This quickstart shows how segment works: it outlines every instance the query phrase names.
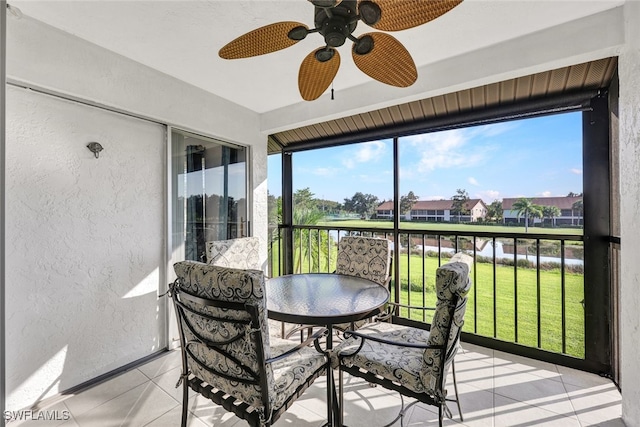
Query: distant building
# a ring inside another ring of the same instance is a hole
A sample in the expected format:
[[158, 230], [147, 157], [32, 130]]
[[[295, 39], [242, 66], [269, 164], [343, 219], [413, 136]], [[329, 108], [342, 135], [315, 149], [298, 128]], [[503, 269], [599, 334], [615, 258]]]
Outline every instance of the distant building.
[[[548, 206], [554, 206], [560, 209], [561, 214], [554, 219], [556, 225], [583, 225], [583, 214], [579, 210], [573, 209], [575, 203], [582, 200], [582, 196], [577, 197], [543, 197], [529, 198], [532, 203], [543, 207]], [[517, 202], [520, 198], [504, 198], [502, 202], [503, 214], [503, 221], [505, 224], [510, 223], [524, 223], [524, 216], [518, 217], [518, 212], [513, 208], [513, 204]], [[540, 218], [535, 218], [532, 222], [530, 218], [530, 224], [539, 224], [548, 219]]]
[[[464, 204], [468, 214], [459, 216], [453, 212], [453, 200], [447, 200], [418, 201], [414, 203], [409, 213], [404, 215], [402, 219], [407, 220], [441, 222], [449, 222], [453, 221], [468, 222], [476, 222], [481, 218], [485, 218], [487, 213], [487, 205], [480, 199], [470, 199]], [[394, 210], [393, 202], [389, 201], [379, 205], [376, 211], [377, 218], [393, 218], [394, 214]]]
[[393, 219], [394, 205], [393, 201], [385, 201], [376, 208], [376, 217], [379, 218], [384, 218]]

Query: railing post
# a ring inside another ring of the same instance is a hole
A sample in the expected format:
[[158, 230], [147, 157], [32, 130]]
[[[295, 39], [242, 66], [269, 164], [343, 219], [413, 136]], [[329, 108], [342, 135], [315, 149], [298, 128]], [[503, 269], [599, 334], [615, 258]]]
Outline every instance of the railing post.
[[292, 163], [292, 153], [284, 151], [282, 154], [282, 220], [282, 248], [281, 253], [283, 257], [282, 263], [283, 267], [283, 274], [293, 274], [293, 227], [293, 206]]
[[605, 373], [611, 373], [611, 320], [610, 298], [611, 292], [609, 256], [610, 216], [610, 144], [609, 105], [606, 91], [591, 99], [591, 111], [583, 111], [583, 158], [584, 166], [583, 181], [584, 195], [583, 199], [584, 223], [584, 275], [585, 345], [585, 359]]

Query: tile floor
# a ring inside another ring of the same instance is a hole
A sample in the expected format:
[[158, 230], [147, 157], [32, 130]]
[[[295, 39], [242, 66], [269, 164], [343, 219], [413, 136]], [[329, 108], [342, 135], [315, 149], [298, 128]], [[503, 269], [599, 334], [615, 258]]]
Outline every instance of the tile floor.
[[[446, 420], [445, 425], [478, 426], [625, 426], [621, 420], [621, 397], [615, 385], [609, 380], [579, 371], [463, 343], [463, 350], [456, 358], [456, 367], [464, 421], [460, 421], [455, 405], [449, 405], [454, 415], [453, 420]], [[46, 408], [48, 410], [69, 411], [71, 418], [63, 422], [34, 421], [28, 422], [11, 422], [7, 426], [124, 426], [143, 427], [180, 426], [181, 390], [175, 388], [180, 368], [179, 351], [172, 351], [146, 364]], [[399, 395], [378, 387], [371, 387], [360, 379], [347, 378], [345, 398], [345, 423], [351, 427], [374, 427], [382, 425], [394, 418], [400, 407]], [[321, 376], [275, 425], [321, 427], [326, 417], [325, 394], [325, 379]], [[191, 398], [189, 425], [195, 427], [213, 426], [228, 427], [232, 426], [243, 427], [246, 423], [201, 397]], [[405, 427], [437, 426], [437, 409], [419, 404], [409, 408], [404, 423]]]

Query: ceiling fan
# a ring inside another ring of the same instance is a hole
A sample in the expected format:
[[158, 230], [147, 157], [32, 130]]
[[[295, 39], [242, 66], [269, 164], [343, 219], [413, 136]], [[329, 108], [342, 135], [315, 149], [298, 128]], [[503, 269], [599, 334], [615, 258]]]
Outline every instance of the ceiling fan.
[[329, 87], [337, 72], [340, 64], [340, 55], [336, 48], [343, 45], [347, 39], [353, 42], [352, 55], [355, 64], [363, 72], [374, 79], [387, 84], [399, 87], [408, 87], [417, 80], [417, 71], [414, 61], [405, 47], [395, 38], [388, 34], [380, 32], [372, 32], [356, 37], [353, 34], [359, 21], [378, 30], [385, 31], [400, 31], [424, 24], [446, 13], [462, 2], [462, 0], [309, 0], [314, 6], [314, 28], [310, 29], [303, 23], [287, 21], [274, 23], [254, 30], [236, 38], [220, 49], [219, 56], [224, 59], [246, 58], [270, 53], [290, 47], [312, 33], [318, 33], [324, 37], [325, 45], [311, 52], [303, 61], [300, 67], [298, 78], [299, 91], [303, 99], [309, 101], [317, 99]]

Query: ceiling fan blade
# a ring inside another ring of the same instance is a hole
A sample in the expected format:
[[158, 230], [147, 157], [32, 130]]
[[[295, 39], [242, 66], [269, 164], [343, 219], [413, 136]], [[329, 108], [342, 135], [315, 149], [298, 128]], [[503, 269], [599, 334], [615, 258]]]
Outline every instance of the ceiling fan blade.
[[271, 53], [289, 47], [300, 41], [289, 38], [288, 33], [295, 28], [299, 27], [303, 27], [308, 30], [307, 26], [302, 23], [287, 21], [272, 24], [259, 28], [238, 37], [221, 48], [219, 52], [219, 56], [224, 59], [233, 59], [246, 58]]
[[352, 50], [352, 57], [357, 67], [363, 72], [374, 79], [387, 84], [398, 87], [407, 87], [412, 85], [417, 79], [417, 70], [414, 62], [410, 54], [407, 50], [399, 41], [389, 34], [375, 32], [362, 35], [360, 39], [370, 37], [373, 45], [369, 53], [361, 54], [356, 51], [357, 43], [354, 43], [354, 47]]
[[400, 31], [418, 26], [437, 18], [446, 13], [461, 3], [463, 0], [404, 0], [400, 1], [396, 0], [359, 0], [359, 7], [367, 3], [374, 3], [379, 9], [380, 13], [380, 17], [378, 21], [369, 25], [379, 30], [386, 31]]
[[[340, 56], [337, 50], [323, 47], [312, 52], [303, 60], [299, 71], [298, 80], [299, 90], [301, 95], [304, 100], [311, 101], [316, 99], [322, 95], [332, 82], [340, 66]], [[330, 56], [330, 58], [322, 58], [322, 53], [326, 56]], [[317, 58], [321, 56], [322, 61]]]

